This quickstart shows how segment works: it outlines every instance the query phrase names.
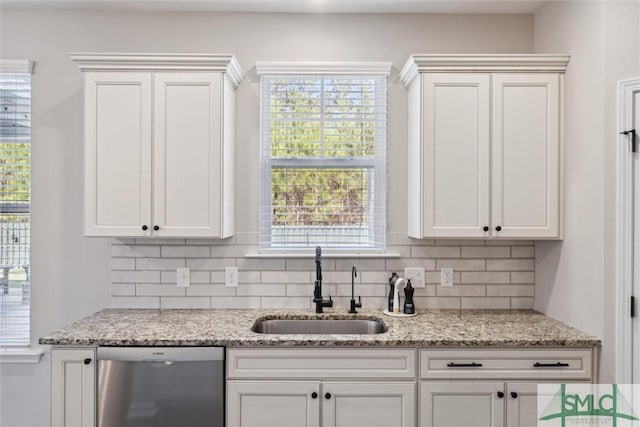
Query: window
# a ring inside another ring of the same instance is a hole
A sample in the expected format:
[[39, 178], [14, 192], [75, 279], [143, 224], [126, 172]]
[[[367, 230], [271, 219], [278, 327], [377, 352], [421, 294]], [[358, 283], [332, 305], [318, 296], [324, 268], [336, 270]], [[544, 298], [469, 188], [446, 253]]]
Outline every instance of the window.
[[31, 63], [27, 61], [0, 61], [0, 250], [0, 347], [28, 346], [30, 339], [30, 192], [31, 174], [30, 158], [31, 148], [31, 78], [30, 73]]
[[298, 66], [259, 62], [256, 67], [261, 77], [261, 190], [259, 229], [260, 250], [304, 250], [320, 245], [325, 249], [342, 250], [384, 250], [385, 228], [386, 106], [386, 77], [389, 73], [390, 64], [309, 64]]

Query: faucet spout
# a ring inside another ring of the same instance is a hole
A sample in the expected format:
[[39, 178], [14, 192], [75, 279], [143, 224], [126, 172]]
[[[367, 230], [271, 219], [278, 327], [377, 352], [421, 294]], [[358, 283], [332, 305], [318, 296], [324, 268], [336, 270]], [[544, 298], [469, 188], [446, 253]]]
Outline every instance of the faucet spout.
[[322, 279], [321, 256], [321, 247], [317, 246], [315, 250], [316, 277], [314, 288], [314, 296], [313, 301], [316, 305], [315, 313], [323, 313], [323, 307], [333, 307], [333, 302], [330, 296], [328, 300], [323, 299], [322, 292]]

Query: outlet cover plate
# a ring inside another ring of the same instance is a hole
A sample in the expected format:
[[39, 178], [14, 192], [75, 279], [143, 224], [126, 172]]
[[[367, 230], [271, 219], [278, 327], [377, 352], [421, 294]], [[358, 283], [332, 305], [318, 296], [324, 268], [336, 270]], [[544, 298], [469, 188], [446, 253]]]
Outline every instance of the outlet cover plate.
[[238, 268], [236, 267], [225, 267], [225, 287], [238, 287]]
[[453, 285], [453, 268], [441, 268], [441, 287], [452, 287]]
[[425, 288], [425, 269], [422, 267], [407, 267], [404, 271], [404, 276], [405, 280], [411, 280], [412, 287], [419, 288]]
[[190, 268], [186, 267], [178, 267], [177, 270], [177, 286], [180, 287], [189, 287], [190, 285]]

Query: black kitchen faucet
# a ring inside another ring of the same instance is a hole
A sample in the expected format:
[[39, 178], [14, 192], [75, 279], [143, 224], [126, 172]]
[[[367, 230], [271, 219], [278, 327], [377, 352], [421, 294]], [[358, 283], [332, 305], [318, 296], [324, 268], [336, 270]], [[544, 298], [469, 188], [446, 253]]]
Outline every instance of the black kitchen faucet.
[[321, 255], [321, 247], [317, 246], [315, 250], [316, 276], [315, 284], [314, 289], [314, 296], [313, 301], [316, 306], [315, 313], [323, 313], [323, 307], [333, 307], [333, 302], [330, 296], [328, 300], [324, 300], [322, 294], [322, 278]]

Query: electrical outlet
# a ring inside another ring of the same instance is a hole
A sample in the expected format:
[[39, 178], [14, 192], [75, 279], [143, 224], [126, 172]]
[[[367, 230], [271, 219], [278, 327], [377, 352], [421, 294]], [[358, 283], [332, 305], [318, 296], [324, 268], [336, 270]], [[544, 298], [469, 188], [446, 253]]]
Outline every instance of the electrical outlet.
[[238, 287], [238, 268], [236, 267], [225, 267], [225, 287]]
[[452, 287], [453, 285], [453, 268], [441, 268], [441, 287]]
[[178, 267], [177, 270], [177, 286], [180, 287], [189, 287], [190, 285], [190, 268], [184, 267]]
[[412, 286], [416, 288], [425, 288], [425, 269], [421, 267], [416, 267], [414, 268], [405, 268], [404, 273], [404, 278], [407, 280], [411, 280]]

